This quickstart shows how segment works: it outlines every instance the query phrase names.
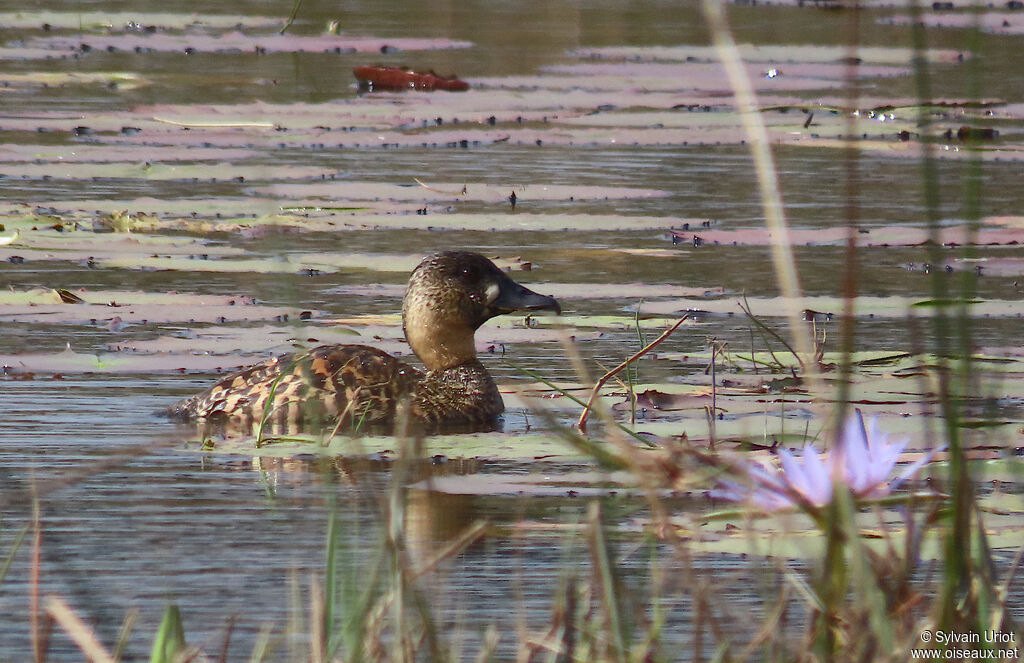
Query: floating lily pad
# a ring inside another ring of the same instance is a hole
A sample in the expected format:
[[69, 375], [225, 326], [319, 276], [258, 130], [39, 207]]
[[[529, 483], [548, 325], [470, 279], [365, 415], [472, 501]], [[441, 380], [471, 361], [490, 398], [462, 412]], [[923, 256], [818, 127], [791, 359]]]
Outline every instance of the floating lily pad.
[[18, 375], [22, 377], [31, 374], [147, 374], [165, 372], [204, 371], [209, 372], [230, 372], [254, 363], [253, 357], [237, 354], [208, 355], [183, 353], [178, 354], [80, 353], [70, 349], [57, 353], [0, 354], [0, 366], [4, 375]]
[[[787, 232], [789, 241], [795, 246], [846, 245], [851, 234], [855, 237], [857, 244], [863, 247], [896, 246], [915, 246], [933, 242], [944, 245], [999, 245], [1018, 244], [1024, 239], [1019, 229], [984, 227], [978, 229], [963, 225], [941, 227], [935, 235], [928, 228], [905, 225], [867, 227], [854, 231], [847, 227], [837, 226], [822, 228], [789, 228]], [[703, 245], [732, 245], [767, 246], [773, 244], [774, 234], [762, 226], [742, 229], [707, 228], [672, 232], [677, 241], [688, 244], [698, 241]]]
[[974, 11], [949, 13], [945, 12], [929, 12], [916, 17], [905, 14], [897, 14], [876, 18], [878, 22], [887, 24], [903, 26], [918, 23], [931, 28], [949, 28], [972, 29], [977, 28], [984, 32], [1005, 35], [1015, 35], [1024, 34], [1024, 23], [1019, 12], [997, 11], [989, 9], [983, 12]]
[[24, 322], [60, 324], [94, 324], [98, 321], [118, 317], [126, 323], [203, 322], [211, 323], [238, 322], [297, 317], [301, 311], [290, 307], [268, 306], [256, 303], [248, 296], [221, 296], [178, 293], [153, 293], [134, 291], [92, 290], [74, 290], [74, 294], [84, 300], [84, 304], [65, 304], [54, 290], [0, 290], [0, 320], [8, 322]]
[[[698, 554], [754, 555], [784, 559], [819, 559], [823, 553], [821, 532], [807, 516], [795, 512], [752, 520], [738, 512], [727, 524], [695, 523], [689, 519], [676, 518], [687, 538], [687, 548]], [[880, 528], [877, 510], [869, 510], [856, 516], [862, 535], [861, 544], [879, 555], [890, 554], [892, 550], [902, 550], [911, 544], [905, 540], [909, 533], [903, 516], [891, 511]], [[992, 550], [1015, 551], [1024, 532], [1024, 519], [1018, 514], [990, 518], [986, 513], [986, 541]], [[915, 553], [923, 560], [942, 560], [946, 556], [944, 540], [934, 532], [922, 540]]]
[[[706, 104], [691, 93], [682, 102], [679, 94], [643, 92], [643, 98], [621, 92], [625, 79], [610, 93], [572, 91], [555, 95], [549, 90], [450, 95], [454, 100], [422, 104], [406, 95], [392, 95], [385, 104], [378, 98], [295, 105], [252, 103], [235, 105], [151, 106], [127, 112], [102, 112], [90, 118], [87, 139], [120, 145], [241, 148], [255, 150], [279, 147], [314, 148], [477, 147], [502, 143], [521, 145], [643, 145], [738, 144], [747, 139], [740, 116], [721, 100], [721, 91], [711, 91]], [[873, 102], [886, 112], [868, 106], [855, 114], [853, 130], [848, 115], [858, 109], [842, 110], [843, 98], [820, 97], [814, 104], [780, 92], [762, 98], [764, 122], [772, 129], [772, 141], [793, 142], [819, 141], [826, 148], [852, 130], [865, 146], [879, 140], [897, 141], [898, 134], [915, 135], [919, 105], [911, 100], [889, 99]], [[6, 119], [5, 125], [26, 130], [44, 129], [74, 132], [81, 131], [81, 119], [45, 113]], [[934, 105], [933, 112], [948, 115], [951, 122], [984, 117], [980, 111], [995, 107], [991, 104], [945, 102]], [[999, 112], [1010, 117], [1020, 117], [1004, 105]], [[713, 84], [720, 84], [721, 74], [714, 74]]]
[[[740, 128], [739, 116], [735, 113], [726, 111], [708, 112], [693, 112], [682, 110], [649, 111], [645, 110], [624, 109], [620, 111], [613, 110], [559, 119], [558, 124], [578, 126], [629, 128], [676, 129], [714, 129], [718, 132], [705, 138], [714, 138], [720, 135], [724, 135], [723, 130]], [[767, 126], [797, 129], [804, 120], [793, 115], [763, 113], [762, 119]], [[696, 141], [699, 137], [694, 135], [692, 140]]]
[[1020, 230], [1024, 230], [1024, 216], [1001, 216], [997, 217], [987, 217], [982, 221], [987, 224], [997, 225], [1009, 228], [1014, 228]]
[[[164, 236], [129, 232], [93, 232], [89, 230], [64, 230], [62, 225], [57, 228], [33, 229], [22, 228], [12, 250], [32, 249], [56, 257], [66, 254], [80, 254], [94, 252], [101, 254], [127, 254], [135, 256], [141, 253], [159, 252], [169, 254], [191, 256], [195, 258], [214, 256], [240, 255], [246, 252], [242, 249], [222, 244], [215, 244], [201, 238]], [[98, 223], [102, 224], [102, 220], [94, 219]], [[146, 220], [142, 219], [141, 224], [145, 225]]]
[[361, 52], [378, 54], [389, 49], [407, 51], [468, 48], [471, 42], [439, 38], [384, 38], [369, 36], [280, 34], [276, 33], [257, 35], [233, 31], [213, 35], [202, 33], [175, 34], [160, 31], [150, 34], [126, 33], [109, 35], [100, 33], [83, 37], [68, 37], [60, 35], [29, 38], [25, 44], [30, 48], [43, 48], [60, 53], [82, 52], [84, 45], [90, 51], [178, 52], [184, 54], [199, 53], [283, 52], [344, 53]]
[[[0, 163], [24, 163], [28, 162], [61, 164], [84, 163], [130, 163], [182, 161], [196, 162], [207, 161], [237, 161], [253, 156], [253, 151], [237, 148], [213, 148], [196, 145], [187, 149], [159, 147], [140, 148], [135, 146], [99, 145], [43, 145], [7, 143], [0, 145]], [[68, 125], [67, 130], [81, 124], [81, 118], [67, 118], [58, 120]], [[28, 118], [20, 118], [20, 122], [30, 125], [39, 124]], [[0, 127], [7, 128], [8, 118], [0, 119]]]
[[54, 54], [51, 49], [40, 47], [33, 48], [17, 47], [8, 47], [0, 46], [0, 61], [13, 61], [46, 60], [54, 58], [66, 58], [74, 56], [66, 54]]
[[[238, 258], [213, 254], [198, 256], [193, 253], [186, 255], [116, 255], [96, 256], [95, 261], [99, 267], [156, 270], [177, 270], [203, 272], [301, 273], [312, 275], [350, 270], [362, 270], [409, 273], [423, 259], [423, 254], [369, 254], [304, 252], [270, 257]], [[507, 266], [515, 266], [517, 261], [497, 259], [497, 264]]]
[[261, 354], [266, 356], [286, 353], [325, 344], [373, 344], [389, 352], [401, 349], [398, 342], [391, 342], [391, 348], [381, 346], [383, 339], [376, 339], [353, 329], [333, 326], [312, 326], [308, 325], [298, 326], [291, 325], [229, 326], [225, 325], [199, 328], [171, 336], [142, 339], [127, 337], [111, 341], [107, 346], [110, 352], [149, 354], [197, 354], [220, 355], [239, 354], [246, 355]]
[[950, 260], [939, 266], [938, 269], [958, 271], [973, 271], [984, 276], [995, 277], [1017, 277], [1024, 276], [1024, 258], [999, 256], [989, 256], [987, 257], [956, 259]]
[[676, 322], [677, 318], [655, 315], [649, 315], [645, 313], [641, 315], [638, 321], [634, 315], [564, 315], [556, 317], [546, 316], [540, 316], [531, 319], [531, 323], [539, 327], [549, 327], [571, 329], [596, 329], [635, 330], [638, 325], [642, 329], [649, 329], [664, 330]]
[[[591, 146], [596, 147], [619, 146], [720, 145], [741, 144], [748, 139], [737, 113], [729, 110], [732, 120], [720, 120], [711, 128], [698, 120], [692, 123], [679, 122], [685, 126], [667, 127], [658, 125], [634, 126], [630, 113], [624, 112], [610, 118], [621, 117], [622, 123], [605, 126], [574, 126], [573, 121], [565, 124], [552, 123], [543, 127], [522, 127], [513, 131], [472, 126], [458, 129], [404, 130], [399, 129], [332, 133], [327, 135], [296, 132], [255, 133], [241, 130], [185, 134], [177, 132], [151, 133], [116, 138], [117, 142], [162, 146], [202, 144], [222, 148], [269, 149], [273, 148], [314, 149], [329, 147], [336, 149], [356, 149], [435, 148], [468, 149], [503, 144], [518, 146]], [[848, 141], [840, 140], [841, 132], [838, 124], [831, 134], [823, 136], [816, 129], [800, 130], [802, 126], [784, 121], [771, 136], [773, 141], [811, 146], [830, 147], [845, 146]], [[910, 155], [911, 148], [899, 140], [898, 132], [904, 127], [893, 125], [872, 125], [873, 130], [867, 138], [859, 137], [855, 144], [863, 149], [883, 149], [891, 140], [897, 154]], [[981, 154], [993, 153], [991, 158], [1012, 157], [1020, 150], [1012, 145], [1001, 144], [998, 148], [982, 149]], [[951, 146], [946, 152], [937, 152], [937, 156], [956, 156], [961, 146]], [[114, 140], [105, 136], [95, 136], [95, 140]]]
[[[810, 10], [837, 10], [847, 8], [840, 0], [815, 0], [811, 3], [804, 0], [759, 0], [760, 4], [767, 6], [793, 6]], [[945, 13], [952, 10], [968, 9], [975, 10], [979, 8], [975, 0], [942, 0], [941, 2], [923, 3], [919, 7], [922, 13], [940, 12]], [[865, 9], [897, 9], [906, 10], [907, 6], [906, 0], [859, 0], [859, 5]], [[748, 0], [735, 0], [735, 4], [745, 4]], [[994, 3], [989, 3], [985, 6], [991, 8]]]
[[[677, 46], [617, 46], [574, 49], [570, 54], [583, 59], [608, 60], [620, 60], [636, 62], [659, 62], [718, 61], [718, 52], [714, 46], [681, 45]], [[743, 62], [766, 64], [794, 63], [807, 64], [831, 64], [838, 63], [846, 65], [851, 52], [846, 46], [808, 45], [739, 44], [737, 49]], [[957, 62], [967, 55], [960, 51], [932, 49], [917, 51], [910, 48], [866, 46], [860, 45], [854, 55], [866, 64], [911, 65], [915, 57], [920, 56], [931, 62]]]
[[106, 31], [111, 30], [136, 30], [149, 26], [161, 29], [180, 30], [190, 28], [225, 29], [256, 28], [275, 28], [283, 25], [280, 18], [243, 15], [220, 15], [201, 13], [114, 12], [84, 9], [80, 11], [32, 11], [0, 12], [0, 28], [42, 28], [48, 26], [53, 29], [86, 30]]
[[[581, 298], [592, 299], [612, 298], [617, 299], [647, 299], [667, 297], [712, 297], [724, 294], [721, 288], [706, 288], [678, 285], [639, 283], [607, 284], [603, 283], [590, 283], [586, 284], [545, 282], [541, 285], [534, 286], [545, 294], [555, 297], [560, 300]], [[371, 284], [369, 285], [345, 285], [327, 290], [331, 294], [338, 294], [377, 297], [385, 296], [399, 298], [404, 294], [405, 284]]]
[[[619, 61], [585, 62], [547, 66], [544, 71], [581, 76], [587, 78], [596, 77], [623, 76], [630, 81], [626, 86], [633, 85], [648, 89], [663, 89], [656, 81], [675, 81], [666, 89], [678, 89], [681, 84], [686, 89], [698, 89], [731, 92], [723, 66], [714, 59], [703, 61], [690, 60], [680, 63]], [[748, 77], [755, 88], [778, 90], [831, 87], [850, 76], [871, 77], [905, 75], [910, 73], [909, 64], [877, 64], [865, 62], [852, 69], [837, 58], [808, 62], [797, 57], [786, 62], [784, 67], [777, 68], [759, 60], [746, 63]], [[625, 87], [620, 83], [617, 87]]]
[[[557, 112], [552, 113], [552, 99], [499, 91], [471, 92], [439, 98], [426, 92], [407, 91], [402, 93], [378, 94], [353, 99], [346, 98], [318, 103], [275, 104], [262, 102], [212, 105], [155, 105], [136, 108], [131, 115], [154, 123], [153, 129], [180, 127], [213, 129], [234, 127], [249, 128], [274, 128], [292, 131], [307, 131], [323, 140], [331, 140], [336, 133], [393, 128], [402, 130], [449, 128], [454, 125], [483, 125], [540, 123], [549, 118], [576, 114], [573, 109], [591, 109], [602, 102], [592, 96], [582, 95], [577, 99], [570, 97], [559, 101]], [[663, 103], [669, 103], [668, 97], [663, 97]]]
[[433, 202], [446, 201], [478, 201], [496, 203], [508, 203], [509, 197], [513, 192], [522, 203], [533, 200], [545, 201], [592, 200], [663, 197], [669, 195], [666, 191], [640, 188], [511, 183], [504, 185], [450, 182], [440, 183], [425, 182], [421, 185], [414, 182], [404, 185], [374, 182], [335, 181], [329, 182], [285, 184], [252, 188], [253, 192], [263, 195], [293, 198], [322, 198], [334, 200], [367, 200], [382, 199], [387, 200]]
[[[0, 74], [0, 86], [14, 89], [43, 87], [47, 88], [97, 85], [107, 87], [116, 87], [123, 91], [135, 89], [149, 84], [149, 80], [138, 74], [127, 72], [43, 72], [21, 73], [6, 72]], [[1, 51], [0, 59], [3, 59]]]
[[[284, 438], [265, 440], [258, 444], [253, 437], [238, 437], [212, 440], [204, 450], [199, 443], [192, 443], [185, 447], [187, 451], [211, 452], [219, 454], [236, 454], [265, 457], [323, 456], [347, 456], [370, 455], [395, 457], [402, 442], [392, 437], [382, 436], [351, 438], [336, 436], [326, 443], [318, 436], [289, 436]], [[506, 434], [490, 433], [481, 434], [432, 436], [425, 441], [424, 453], [429, 456], [456, 458], [510, 459], [583, 459], [582, 454], [575, 450], [560, 437], [542, 434]]]
[[[395, 355], [410, 355], [411, 351], [405, 341], [400, 317], [396, 315], [386, 319], [392, 324], [383, 324], [379, 318], [367, 318], [373, 323], [357, 319], [345, 326], [333, 324], [294, 326], [219, 326], [197, 329], [175, 335], [139, 340], [128, 337], [118, 338], [107, 345], [110, 352], [209, 354], [280, 354], [327, 344], [361, 344], [373, 346]], [[506, 317], [488, 322], [476, 333], [476, 348], [483, 354], [499, 352], [504, 344], [525, 343], [558, 342], [567, 334], [560, 330], [537, 328], [515, 324], [514, 320]], [[578, 340], [601, 338], [601, 332], [579, 332], [574, 336]]]
[[672, 217], [574, 214], [533, 214], [527, 213], [463, 214], [441, 213], [433, 212], [427, 215], [405, 214], [355, 214], [349, 213], [331, 214], [317, 218], [298, 217], [277, 217], [273, 222], [285, 225], [297, 225], [308, 229], [329, 230], [362, 229], [414, 229], [435, 230], [439, 229], [485, 231], [528, 231], [533, 232], [662, 230], [700, 224], [703, 220]]
[[110, 214], [125, 210], [130, 214], [148, 216], [155, 227], [191, 230], [202, 233], [218, 230], [239, 230], [260, 225], [273, 225], [322, 230], [345, 229], [336, 218], [368, 211], [412, 211], [417, 206], [361, 201], [357, 204], [334, 206], [312, 207], [292, 213], [282, 213], [280, 200], [252, 197], [230, 197], [178, 198], [162, 200], [151, 198], [134, 198], [115, 200], [88, 199], [68, 200], [37, 200], [32, 213], [26, 214], [27, 205], [0, 202], [0, 214], [13, 215], [8, 222], [16, 227], [46, 226], [64, 220], [92, 223], [97, 214]]
[[[78, 353], [69, 348], [63, 352], [0, 354], [0, 363], [7, 373], [94, 373], [125, 374], [176, 371], [229, 372], [255, 363], [269, 356], [295, 352], [326, 344], [367, 344], [418, 364], [404, 340], [399, 318], [393, 326], [368, 325], [359, 328], [271, 326], [230, 326], [226, 324], [187, 331], [174, 335], [135, 341], [130, 335], [130, 325], [142, 322], [167, 322], [158, 315], [153, 319], [140, 320], [136, 315], [141, 307], [128, 305], [130, 315], [123, 317], [121, 305], [99, 310], [101, 317], [90, 319], [89, 323], [107, 326], [116, 318], [118, 330], [111, 332], [112, 339], [101, 353]], [[554, 332], [491, 322], [479, 330], [476, 341], [478, 350], [485, 355], [508, 343], [557, 342], [562, 336]], [[0, 304], [0, 318], [19, 321], [39, 321], [18, 315], [17, 308]], [[251, 320], [250, 316], [211, 320], [201, 311], [188, 322], [235, 322]], [[71, 316], [62, 316], [61, 322], [85, 323]], [[89, 309], [86, 313], [96, 313], [98, 309]], [[36, 294], [35, 299], [50, 298]]]
[[[854, 316], [905, 317], [911, 309], [922, 315], [939, 308], [954, 309], [962, 302], [936, 302], [904, 296], [876, 297], [862, 295], [856, 298], [854, 305]], [[689, 311], [719, 314], [742, 315], [738, 301], [731, 299], [713, 300], [666, 300], [641, 303], [640, 312], [647, 314], [682, 314]], [[971, 316], [1005, 317], [1024, 317], [1024, 302], [1017, 300], [979, 300], [966, 303]], [[799, 310], [808, 310], [823, 318], [839, 315], [843, 309], [842, 299], [831, 297], [803, 297], [796, 304]], [[775, 317], [785, 315], [789, 309], [787, 300], [781, 297], [771, 298], [750, 298], [745, 300], [756, 317]]]
[[[26, 262], [49, 261], [75, 262], [93, 267], [108, 266], [131, 266], [137, 268], [145, 268], [152, 262], [160, 263], [161, 258], [156, 256], [156, 252], [171, 263], [188, 265], [192, 263], [231, 256], [243, 255], [245, 251], [236, 247], [209, 244], [200, 240], [124, 232], [107, 232], [97, 233], [85, 231], [57, 232], [53, 230], [20, 230], [18, 238], [4, 246], [0, 246], [0, 260]], [[135, 229], [146, 229], [146, 224], [143, 220]], [[217, 270], [204, 270], [196, 267], [196, 271], [221, 271]], [[103, 222], [94, 220], [98, 224]]]
[[[620, 496], [643, 494], [641, 489], [633, 484], [632, 477], [622, 472], [611, 473], [599, 472], [572, 471], [555, 474], [543, 473], [533, 473], [521, 475], [499, 474], [480, 474], [433, 477], [429, 480], [410, 485], [410, 489], [455, 495], [533, 497], [537, 496], [558, 497], [598, 497], [613, 494]], [[544, 457], [549, 460], [564, 460], [576, 455], [567, 450], [557, 458]], [[528, 445], [532, 447], [537, 443], [532, 441]]]
[[[835, 138], [816, 137], [808, 134], [790, 136], [786, 143], [801, 147], [844, 149], [857, 149], [877, 156], [894, 157], [916, 160], [923, 159], [926, 147], [921, 143], [916, 141], [902, 142], [894, 132], [890, 138], [880, 139], [876, 137], [868, 139], [856, 139], [851, 141]], [[1017, 161], [1024, 160], [1024, 144], [1009, 144], [1005, 142], [994, 146], [973, 145], [971, 146], [953, 143], [935, 146], [931, 154], [936, 158], [949, 159], [971, 158], [986, 161]]]
[[[214, 182], [310, 179], [334, 178], [336, 171], [300, 166], [261, 166], [243, 165], [227, 162], [212, 164], [164, 164], [147, 162], [109, 163], [61, 163], [37, 164], [13, 163], [6, 166], [0, 164], [0, 177], [28, 179], [54, 179], [91, 180], [116, 178], [127, 179]], [[149, 155], [136, 154], [140, 157]]]
[[212, 257], [198, 261], [195, 256], [165, 255], [128, 255], [126, 256], [101, 256], [95, 262], [97, 267], [157, 271], [166, 270], [196, 272], [251, 273], [299, 273], [304, 272], [312, 275], [337, 272], [339, 268], [334, 264], [323, 263], [298, 255], [264, 258], [253, 257], [245, 258]]

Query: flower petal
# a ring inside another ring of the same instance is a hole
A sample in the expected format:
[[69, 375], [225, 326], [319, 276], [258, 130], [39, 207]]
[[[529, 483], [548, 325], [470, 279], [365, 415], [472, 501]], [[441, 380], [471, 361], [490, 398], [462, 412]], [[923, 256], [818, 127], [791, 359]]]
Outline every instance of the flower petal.
[[832, 496], [832, 479], [825, 463], [822, 462], [816, 450], [812, 444], [808, 443], [803, 449], [803, 463], [805, 487], [803, 494], [813, 504], [820, 506], [828, 503]]
[[889, 490], [895, 489], [919, 469], [930, 461], [935, 454], [946, 449], [945, 445], [934, 448], [924, 454], [916, 461], [912, 463], [893, 479], [889, 482], [888, 487]]

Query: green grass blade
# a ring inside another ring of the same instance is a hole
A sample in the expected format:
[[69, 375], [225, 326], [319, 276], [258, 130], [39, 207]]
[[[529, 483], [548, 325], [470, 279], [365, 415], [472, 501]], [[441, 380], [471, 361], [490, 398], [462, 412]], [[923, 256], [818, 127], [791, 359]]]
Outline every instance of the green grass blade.
[[12, 563], [16, 553], [20, 547], [31, 525], [27, 524], [17, 533], [9, 551], [0, 567], [0, 583], [1, 585]]
[[175, 663], [177, 654], [185, 649], [185, 637], [183, 624], [179, 609], [173, 602], [165, 610], [154, 640], [149, 663]]

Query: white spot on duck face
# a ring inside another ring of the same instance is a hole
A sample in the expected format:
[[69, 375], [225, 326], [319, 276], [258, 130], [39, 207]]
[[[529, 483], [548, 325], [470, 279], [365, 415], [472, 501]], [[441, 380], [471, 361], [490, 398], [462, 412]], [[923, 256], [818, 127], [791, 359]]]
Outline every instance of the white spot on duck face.
[[491, 305], [498, 297], [500, 293], [500, 286], [496, 283], [492, 283], [486, 287], [485, 293], [486, 301], [487, 305]]

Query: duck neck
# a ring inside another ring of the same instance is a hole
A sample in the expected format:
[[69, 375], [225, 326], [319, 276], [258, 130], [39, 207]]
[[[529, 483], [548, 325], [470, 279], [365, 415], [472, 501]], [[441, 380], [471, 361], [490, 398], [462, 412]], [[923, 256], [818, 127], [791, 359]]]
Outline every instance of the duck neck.
[[407, 340], [411, 348], [429, 371], [449, 369], [477, 359], [473, 330], [461, 325], [442, 321], [426, 312], [406, 311], [404, 326]]

